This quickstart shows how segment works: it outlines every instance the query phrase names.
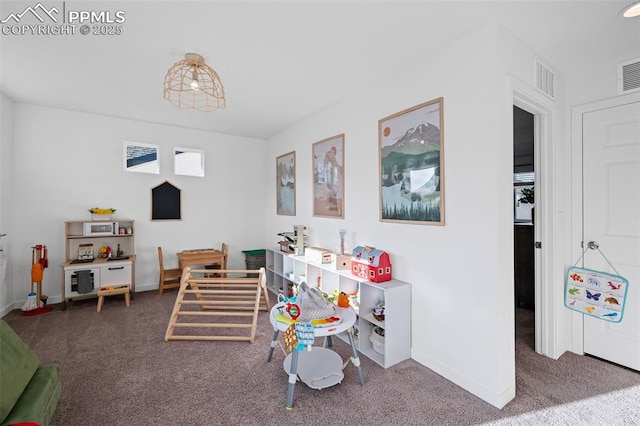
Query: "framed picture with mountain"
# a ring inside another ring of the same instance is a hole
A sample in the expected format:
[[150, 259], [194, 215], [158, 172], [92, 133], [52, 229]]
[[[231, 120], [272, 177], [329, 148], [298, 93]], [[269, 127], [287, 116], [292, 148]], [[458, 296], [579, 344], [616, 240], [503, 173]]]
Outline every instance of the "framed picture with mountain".
[[380, 221], [385, 222], [394, 222], [433, 225], [444, 225], [444, 204], [443, 97], [414, 106], [379, 120], [379, 165], [380, 187]]

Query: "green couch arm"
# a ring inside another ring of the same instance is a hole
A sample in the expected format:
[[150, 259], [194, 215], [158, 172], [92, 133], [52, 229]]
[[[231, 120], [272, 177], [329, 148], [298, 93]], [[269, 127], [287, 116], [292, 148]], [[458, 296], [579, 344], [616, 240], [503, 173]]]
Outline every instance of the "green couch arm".
[[61, 383], [59, 377], [59, 366], [52, 364], [37, 369], [33, 377], [7, 417], [3, 420], [2, 425], [8, 425], [27, 422], [32, 422], [41, 425], [49, 425], [51, 422], [61, 396]]
[[55, 365], [39, 367], [40, 361], [37, 356], [27, 345], [10, 327], [4, 320], [0, 319], [0, 425], [6, 425], [24, 422], [32, 422], [47, 426], [51, 421], [61, 395], [61, 385], [59, 375], [59, 367]]

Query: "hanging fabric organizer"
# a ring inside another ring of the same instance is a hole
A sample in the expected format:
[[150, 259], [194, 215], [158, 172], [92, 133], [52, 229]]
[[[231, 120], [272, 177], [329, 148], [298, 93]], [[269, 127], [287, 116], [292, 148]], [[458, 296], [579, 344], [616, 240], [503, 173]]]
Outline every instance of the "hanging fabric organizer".
[[[567, 308], [605, 321], [617, 323], [622, 322], [628, 288], [628, 280], [622, 277], [599, 249], [597, 243], [590, 242], [584, 250], [581, 256], [575, 264], [568, 269], [565, 281], [565, 292], [564, 303]], [[605, 272], [588, 269], [575, 266], [580, 262], [588, 249], [593, 249], [599, 252], [617, 275]]]

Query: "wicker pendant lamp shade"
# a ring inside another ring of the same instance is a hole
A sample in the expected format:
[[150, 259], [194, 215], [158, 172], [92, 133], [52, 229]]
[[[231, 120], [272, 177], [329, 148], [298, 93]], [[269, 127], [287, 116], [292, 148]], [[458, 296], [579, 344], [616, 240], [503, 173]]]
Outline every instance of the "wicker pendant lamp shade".
[[204, 112], [212, 112], [220, 108], [224, 108], [226, 104], [224, 89], [220, 78], [214, 69], [205, 64], [204, 59], [201, 55], [194, 53], [187, 53], [184, 59], [174, 64], [168, 71], [164, 80], [164, 98], [179, 108], [186, 109], [194, 109]]

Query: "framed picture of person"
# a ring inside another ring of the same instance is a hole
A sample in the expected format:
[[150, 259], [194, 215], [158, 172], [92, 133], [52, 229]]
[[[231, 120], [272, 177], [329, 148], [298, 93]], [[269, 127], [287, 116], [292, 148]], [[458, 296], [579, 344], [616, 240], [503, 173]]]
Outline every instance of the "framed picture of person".
[[345, 139], [344, 134], [339, 134], [322, 140], [313, 144], [312, 148], [313, 194], [313, 216], [321, 217], [340, 218], [344, 218], [344, 157]]
[[295, 181], [296, 173], [295, 150], [277, 157], [276, 162], [276, 179], [277, 201], [277, 214], [281, 215], [296, 216], [296, 183]]

